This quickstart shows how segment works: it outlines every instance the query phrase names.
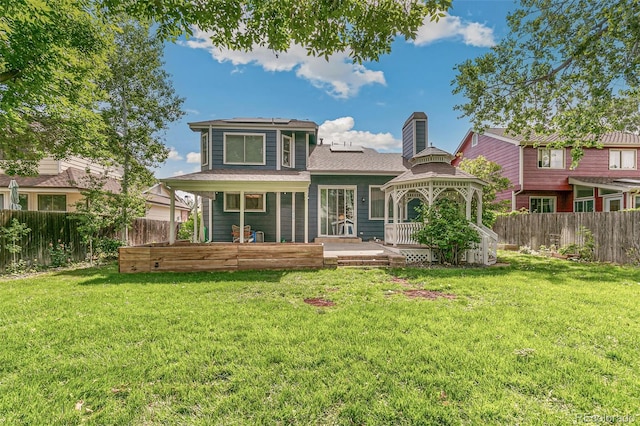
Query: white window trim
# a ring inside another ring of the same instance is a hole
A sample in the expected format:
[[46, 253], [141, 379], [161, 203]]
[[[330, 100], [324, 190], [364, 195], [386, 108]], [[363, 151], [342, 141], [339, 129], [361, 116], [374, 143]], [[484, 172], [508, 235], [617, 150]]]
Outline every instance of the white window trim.
[[[371, 212], [372, 211], [371, 206], [372, 197], [371, 196], [371, 192], [373, 188], [378, 188], [378, 189], [382, 187], [382, 185], [369, 185], [368, 196], [369, 200], [368, 201], [368, 219], [371, 220], [384, 220], [384, 197], [383, 200], [383, 216], [381, 217], [372, 217]], [[386, 196], [384, 192], [385, 191], [382, 191], [384, 196]]]
[[[537, 163], [538, 169], [553, 169], [558, 170], [565, 169], [566, 158], [565, 157], [565, 149], [560, 149], [544, 147], [539, 147], [537, 151]], [[553, 167], [551, 164], [551, 151], [561, 151], [562, 153], [562, 166], [560, 167]], [[544, 150], [548, 150], [550, 155], [549, 162], [549, 167], [547, 167], [541, 166], [541, 161], [540, 157], [541, 153]]]
[[636, 207], [637, 200], [640, 200], [640, 194], [637, 194], [632, 197], [632, 206], [634, 207], [629, 207], [632, 208], [638, 208]]
[[[244, 192], [245, 199], [247, 195], [262, 195], [263, 199], [263, 205], [262, 209], [251, 209], [245, 208], [244, 212], [266, 212], [266, 193], [262, 192]], [[241, 209], [231, 209], [227, 207], [227, 194], [235, 194], [240, 195], [240, 192], [235, 191], [223, 192], [223, 212], [239, 212]], [[245, 201], [245, 207], [246, 205], [246, 199]]]
[[576, 207], [575, 203], [578, 202], [592, 201], [594, 209], [593, 212], [595, 212], [595, 198], [593, 197], [588, 197], [584, 198], [574, 198], [573, 203], [573, 211], [576, 212]]
[[[281, 163], [282, 167], [291, 168], [295, 168], [295, 141], [293, 136], [282, 135], [281, 142]], [[284, 147], [285, 139], [288, 139], [290, 148], [289, 157], [290, 161], [288, 166], [284, 164]]]
[[[612, 170], [637, 170], [637, 150], [633, 149], [609, 149], [609, 169]], [[622, 167], [622, 152], [633, 152], [634, 158], [634, 167], [630, 168], [626, 168]], [[619, 168], [613, 167], [612, 169], [611, 158], [611, 153], [613, 152], [618, 152], [620, 157], [620, 163], [621, 167]]]
[[603, 200], [603, 211], [608, 212], [610, 212], [610, 202], [614, 200], [619, 200], [620, 202], [620, 210], [624, 210], [624, 200], [623, 193], [619, 192], [621, 193], [610, 194], [602, 196]]
[[326, 234], [321, 234], [321, 222], [322, 218], [320, 213], [322, 208], [321, 201], [321, 191], [324, 189], [337, 189], [354, 190], [354, 216], [353, 220], [354, 230], [358, 231], [357, 230], [358, 206], [358, 196], [357, 185], [318, 185], [317, 194], [317, 207], [318, 211], [317, 218], [317, 232], [318, 236], [329, 236]]
[[[554, 201], [554, 211], [549, 213], [557, 213], [557, 196], [529, 196], [529, 211], [532, 212], [531, 205], [531, 200], [534, 199], [553, 199]], [[542, 214], [542, 213], [543, 212], [539, 213]]]
[[478, 145], [478, 135], [477, 133], [473, 133], [472, 138], [471, 146], [474, 147]]
[[[209, 163], [210, 148], [209, 141], [209, 134], [208, 132], [206, 133], [202, 133], [201, 136], [201, 166], [207, 166]], [[203, 151], [203, 147], [206, 147], [206, 153], [204, 152]]]
[[[266, 165], [266, 135], [263, 133], [244, 133], [228, 132], [223, 133], [223, 164], [234, 165]], [[238, 136], [260, 136], [262, 139], [262, 149], [263, 157], [262, 162], [226, 162], [227, 135]]]

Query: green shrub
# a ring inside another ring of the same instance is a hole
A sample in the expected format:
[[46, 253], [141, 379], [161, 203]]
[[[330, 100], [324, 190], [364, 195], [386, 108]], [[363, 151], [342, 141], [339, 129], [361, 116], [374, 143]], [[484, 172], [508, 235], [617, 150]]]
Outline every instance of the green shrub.
[[127, 245], [122, 240], [114, 238], [101, 238], [96, 241], [96, 253], [98, 257], [104, 260], [113, 260], [118, 258], [118, 248]]
[[480, 237], [477, 232], [471, 225], [457, 203], [452, 200], [444, 198], [437, 201], [430, 207], [422, 204], [416, 208], [418, 215], [416, 221], [425, 224], [422, 228], [414, 233], [412, 237], [421, 244], [431, 247], [437, 255], [440, 262], [459, 266], [461, 260], [461, 256], [465, 251], [470, 249], [476, 244], [480, 242]]
[[71, 261], [71, 249], [59, 239], [56, 244], [50, 242], [48, 250], [50, 257], [50, 267], [59, 267], [68, 265]]

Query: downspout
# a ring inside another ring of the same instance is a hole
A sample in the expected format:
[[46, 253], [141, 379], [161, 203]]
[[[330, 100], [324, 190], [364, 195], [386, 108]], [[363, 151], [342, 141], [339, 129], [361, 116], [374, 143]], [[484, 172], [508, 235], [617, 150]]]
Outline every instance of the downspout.
[[520, 189], [517, 191], [512, 191], [512, 211], [516, 211], [516, 197], [524, 191], [524, 184], [523, 180], [524, 174], [524, 167], [523, 163], [524, 157], [524, 146], [519, 144], [519, 177]]

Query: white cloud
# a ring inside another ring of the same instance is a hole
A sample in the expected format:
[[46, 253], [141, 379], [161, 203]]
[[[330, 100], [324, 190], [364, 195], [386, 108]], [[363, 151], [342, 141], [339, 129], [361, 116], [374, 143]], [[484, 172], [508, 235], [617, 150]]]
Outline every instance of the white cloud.
[[173, 171], [172, 176], [178, 176], [186, 174], [181, 170], [178, 171], [174, 172]]
[[188, 114], [195, 115], [199, 115], [200, 113], [201, 112], [195, 109], [185, 109], [184, 112]]
[[380, 151], [399, 151], [401, 148], [401, 141], [394, 138], [392, 134], [388, 133], [372, 133], [368, 131], [363, 131], [353, 130], [355, 123], [353, 117], [343, 117], [333, 120], [327, 120], [319, 126], [318, 137], [323, 139], [323, 143], [329, 144], [333, 142], [342, 144], [344, 143], [376, 149]]
[[425, 18], [423, 25], [418, 31], [417, 36], [413, 43], [419, 46], [425, 45], [443, 39], [457, 39], [461, 38], [465, 44], [477, 47], [491, 47], [496, 44], [494, 38], [493, 29], [483, 24], [476, 22], [463, 21], [460, 17], [449, 15], [447, 14], [437, 22], [431, 21], [429, 17]]
[[177, 161], [185, 159], [182, 157], [174, 147], [171, 147], [168, 155], [168, 159]]
[[189, 152], [186, 157], [187, 164], [188, 163], [198, 163], [198, 165], [201, 161], [201, 154], [197, 152]]
[[250, 52], [235, 51], [218, 48], [212, 45], [206, 32], [194, 28], [194, 36], [184, 44], [192, 48], [199, 48], [208, 50], [213, 58], [219, 62], [231, 62], [235, 67], [231, 74], [241, 72], [239, 65], [256, 64], [262, 67], [265, 71], [276, 72], [290, 72], [295, 71], [296, 76], [309, 81], [312, 85], [325, 91], [330, 95], [336, 98], [345, 99], [355, 96], [362, 86], [373, 84], [386, 84], [383, 72], [371, 70], [362, 65], [352, 63], [348, 55], [344, 53], [337, 53], [330, 56], [328, 61], [322, 58], [307, 55], [307, 50], [301, 46], [295, 44], [286, 52], [277, 53], [265, 47], [255, 45]]

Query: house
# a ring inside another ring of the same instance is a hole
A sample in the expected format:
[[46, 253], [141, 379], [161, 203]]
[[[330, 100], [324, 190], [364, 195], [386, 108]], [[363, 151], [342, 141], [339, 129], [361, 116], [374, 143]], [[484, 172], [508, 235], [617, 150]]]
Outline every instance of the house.
[[[146, 219], [166, 221], [170, 214], [171, 198], [171, 193], [163, 183], [158, 183], [143, 192], [143, 195], [146, 200]], [[191, 208], [184, 199], [177, 194], [174, 194], [174, 207], [175, 215], [174, 220], [177, 222], [184, 222], [188, 219]]]
[[[209, 242], [233, 242], [232, 228], [241, 229], [247, 226], [257, 234], [237, 235], [238, 241], [255, 240], [269, 242], [304, 242], [382, 240], [394, 247], [417, 244], [411, 237], [418, 224], [410, 221], [415, 214], [413, 207], [422, 202], [431, 204], [440, 196], [455, 194], [466, 209], [468, 220], [472, 219], [474, 206], [481, 213], [482, 182], [450, 165], [453, 156], [428, 144], [427, 115], [417, 111], [407, 119], [402, 129], [403, 145], [401, 153], [380, 153], [373, 149], [342, 142], [318, 140], [318, 125], [311, 121], [288, 119], [239, 118], [214, 120], [189, 123], [191, 130], [198, 134], [201, 151], [201, 172], [161, 179], [172, 191], [183, 190], [203, 197], [203, 221], [210, 232]], [[482, 226], [476, 213], [477, 231], [487, 236], [487, 245], [498, 237]], [[486, 248], [479, 251], [487, 262]]]
[[[19, 199], [22, 210], [41, 211], [74, 211], [76, 203], [82, 199], [82, 191], [88, 188], [91, 177], [106, 176], [104, 189], [111, 192], [118, 193], [121, 189], [122, 170], [118, 168], [106, 168], [85, 158], [73, 156], [66, 159], [45, 158], [38, 163], [38, 175], [31, 177], [15, 177], [7, 175], [0, 168], [0, 209], [9, 209], [9, 184], [14, 178], [19, 186]], [[169, 213], [169, 201], [165, 199], [168, 195], [167, 189], [157, 185], [144, 192], [148, 196], [147, 205], [147, 217], [152, 219], [167, 220]], [[178, 196], [175, 204], [176, 214], [175, 220], [181, 222], [185, 220], [191, 208]]]
[[570, 148], [556, 148], [549, 145], [558, 140], [556, 135], [527, 141], [523, 137], [510, 135], [502, 128], [489, 128], [480, 134], [471, 130], [463, 138], [456, 151], [455, 166], [463, 159], [472, 159], [481, 155], [502, 166], [504, 176], [510, 179], [513, 188], [498, 194], [497, 200], [511, 200], [511, 210], [527, 209], [538, 213], [613, 211], [640, 207], [640, 171], [638, 167], [638, 150], [640, 146], [640, 136], [621, 132], [607, 133], [600, 138], [601, 148], [584, 148], [584, 156], [575, 169], [570, 169], [571, 157]]

